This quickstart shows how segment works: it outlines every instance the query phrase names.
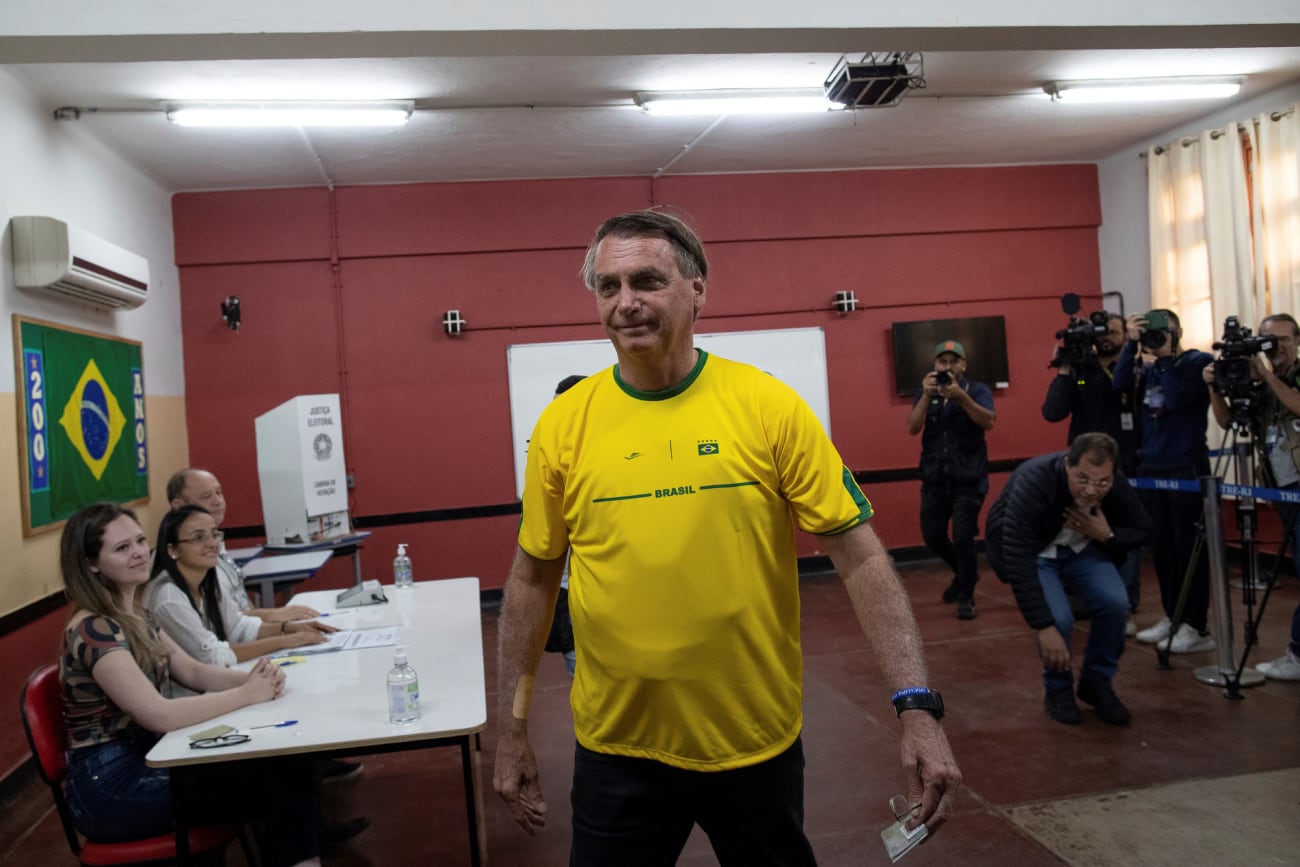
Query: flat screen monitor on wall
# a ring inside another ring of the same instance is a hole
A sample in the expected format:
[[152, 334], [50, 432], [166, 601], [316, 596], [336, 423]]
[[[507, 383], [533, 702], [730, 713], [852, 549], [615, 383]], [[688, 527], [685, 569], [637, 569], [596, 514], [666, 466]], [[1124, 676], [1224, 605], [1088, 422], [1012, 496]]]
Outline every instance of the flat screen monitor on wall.
[[933, 367], [936, 346], [940, 341], [953, 340], [960, 342], [966, 350], [968, 364], [966, 378], [985, 383], [994, 388], [1007, 386], [1009, 380], [1004, 316], [899, 322], [892, 324], [892, 332], [897, 394], [914, 395], [920, 393], [922, 379]]

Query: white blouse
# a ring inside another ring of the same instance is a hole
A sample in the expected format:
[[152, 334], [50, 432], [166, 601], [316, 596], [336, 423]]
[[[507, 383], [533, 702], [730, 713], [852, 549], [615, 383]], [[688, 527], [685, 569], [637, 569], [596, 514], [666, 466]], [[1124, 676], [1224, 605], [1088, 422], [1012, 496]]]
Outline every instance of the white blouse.
[[145, 606], [154, 616], [160, 627], [190, 655], [199, 661], [224, 667], [232, 666], [238, 661], [230, 645], [255, 641], [262, 624], [261, 619], [243, 614], [218, 581], [220, 612], [229, 639], [221, 641], [212, 630], [210, 617], [195, 610], [186, 592], [164, 573], [155, 576], [146, 584], [143, 601]]

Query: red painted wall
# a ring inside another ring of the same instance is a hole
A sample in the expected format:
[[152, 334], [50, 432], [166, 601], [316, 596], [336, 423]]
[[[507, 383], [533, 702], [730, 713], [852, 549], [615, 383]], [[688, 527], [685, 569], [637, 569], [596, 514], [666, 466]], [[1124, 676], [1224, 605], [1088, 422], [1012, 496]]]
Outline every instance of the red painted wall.
[[[1038, 411], [1051, 374], [1045, 367], [1055, 331], [1065, 323], [1057, 299], [1066, 290], [1083, 295], [1086, 310], [1100, 307], [1096, 230], [1100, 216], [1095, 167], [1086, 165], [1020, 167], [439, 184], [181, 194], [173, 198], [177, 259], [180, 270], [191, 459], [219, 474], [231, 499], [229, 525], [261, 524], [253, 418], [298, 393], [340, 392], [348, 462], [357, 479], [350, 504], [356, 517], [514, 502], [506, 355], [510, 344], [600, 338], [592, 303], [576, 275], [594, 226], [613, 213], [664, 203], [684, 211], [700, 231], [711, 259], [710, 298], [699, 328], [712, 331], [818, 326], [826, 333], [832, 426], [837, 444], [853, 471], [914, 467], [920, 443], [904, 429], [910, 400], [895, 396], [889, 325], [896, 320], [1005, 315], [1012, 386], [996, 394], [999, 421], [988, 437], [992, 459], [1023, 457], [1064, 445], [1065, 427], [1045, 424]], [[485, 587], [501, 586], [512, 553], [516, 517], [498, 517], [377, 529], [363, 556], [368, 577], [385, 577], [395, 542], [408, 541], [420, 576], [479, 575]], [[919, 545], [917, 482], [868, 488], [879, 513], [876, 527], [890, 547]], [[245, 326], [234, 334], [219, 320], [219, 301], [231, 293], [241, 297]], [[843, 318], [830, 309], [834, 292], [854, 289], [863, 309]], [[442, 334], [441, 315], [454, 307], [468, 319], [468, 332], [454, 339]], [[801, 553], [817, 553], [813, 540], [804, 540]]]
[[29, 674], [42, 665], [57, 661], [62, 634], [62, 628], [68, 617], [66, 607], [61, 607], [4, 634], [0, 640], [0, 694], [6, 697], [0, 714], [0, 723], [6, 726], [7, 736], [0, 739], [0, 780], [4, 780], [11, 772], [31, 756], [23, 731], [19, 707], [19, 696]]

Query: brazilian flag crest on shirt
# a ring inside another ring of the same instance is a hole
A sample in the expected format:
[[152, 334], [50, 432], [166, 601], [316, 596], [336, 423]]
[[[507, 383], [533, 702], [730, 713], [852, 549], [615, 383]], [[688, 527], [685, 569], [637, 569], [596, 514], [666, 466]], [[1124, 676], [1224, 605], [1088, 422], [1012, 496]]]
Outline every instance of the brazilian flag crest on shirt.
[[62, 328], [54, 324], [15, 316], [16, 347], [24, 380], [19, 384], [21, 407], [26, 535], [51, 528], [88, 503], [103, 500], [123, 502], [148, 497], [148, 459], [141, 343], [105, 335]]

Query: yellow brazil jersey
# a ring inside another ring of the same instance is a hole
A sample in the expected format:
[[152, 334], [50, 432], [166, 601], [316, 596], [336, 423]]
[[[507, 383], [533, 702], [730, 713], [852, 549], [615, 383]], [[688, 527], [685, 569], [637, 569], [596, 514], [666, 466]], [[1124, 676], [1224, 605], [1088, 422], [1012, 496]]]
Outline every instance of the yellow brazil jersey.
[[697, 365], [684, 382], [664, 392], [637, 392], [618, 379], [617, 366], [587, 378], [548, 405], [530, 439], [519, 544], [535, 558], [555, 559], [571, 546], [569, 597], [579, 664], [570, 699], [579, 743], [594, 751], [648, 758], [691, 770], [725, 770], [765, 761], [791, 745], [801, 729], [802, 660], [799, 639], [799, 601], [794, 526], [818, 535], [842, 532], [872, 517], [872, 510], [813, 413], [791, 388], [761, 370], [700, 352]]

